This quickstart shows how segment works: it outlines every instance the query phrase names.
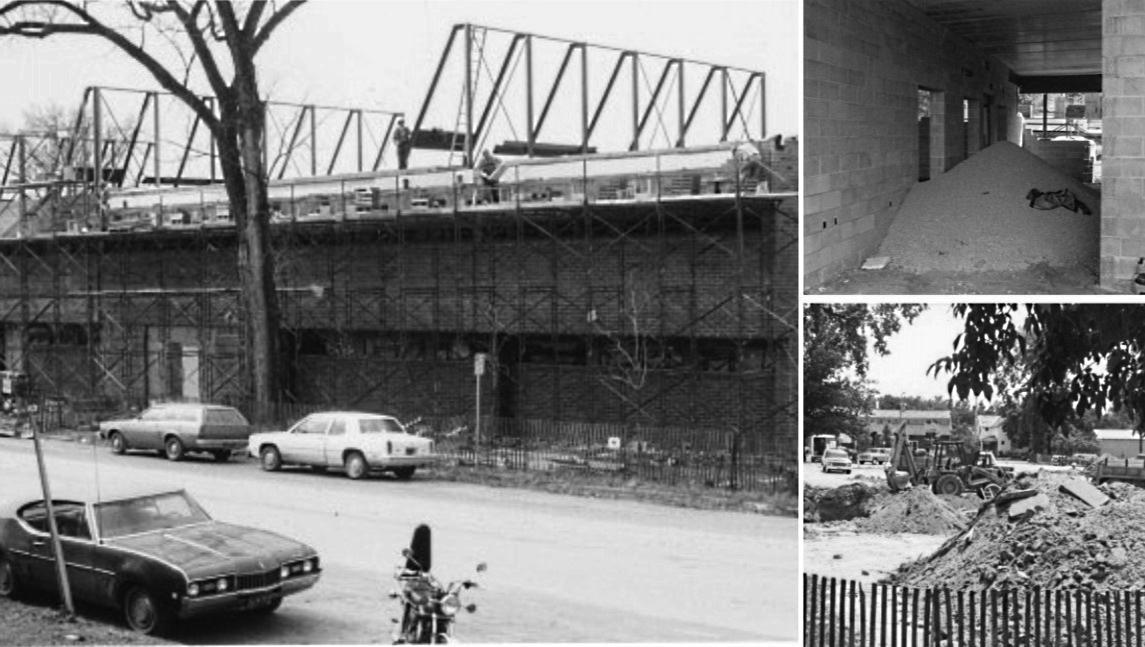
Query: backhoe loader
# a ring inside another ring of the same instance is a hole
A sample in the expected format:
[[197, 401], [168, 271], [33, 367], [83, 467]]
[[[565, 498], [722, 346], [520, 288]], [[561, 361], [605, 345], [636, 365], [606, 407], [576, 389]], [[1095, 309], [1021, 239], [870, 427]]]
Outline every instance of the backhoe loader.
[[932, 451], [917, 457], [910, 447], [906, 432], [906, 423], [902, 423], [896, 432], [892, 455], [885, 471], [888, 484], [893, 493], [915, 486], [928, 486], [937, 494], [959, 495], [966, 491], [974, 492], [984, 499], [991, 500], [1006, 487], [1013, 478], [1013, 468], [1004, 468], [996, 464], [992, 452], [971, 452], [959, 441], [936, 441]]

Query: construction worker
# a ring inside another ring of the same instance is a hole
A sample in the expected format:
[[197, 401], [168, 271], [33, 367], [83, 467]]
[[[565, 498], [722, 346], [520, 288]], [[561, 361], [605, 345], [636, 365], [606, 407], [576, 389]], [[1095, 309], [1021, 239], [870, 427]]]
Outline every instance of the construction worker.
[[481, 159], [478, 161], [476, 169], [483, 185], [487, 188], [490, 198], [493, 203], [499, 203], [499, 178], [502, 171], [502, 160], [494, 155], [487, 149], [482, 152]]
[[394, 134], [394, 141], [397, 147], [399, 170], [405, 170], [408, 166], [408, 160], [412, 145], [412, 133], [405, 124], [404, 118], [399, 118], [397, 124]]
[[753, 144], [745, 143], [736, 148], [734, 154], [739, 166], [740, 178], [741, 183], [755, 182], [757, 189], [762, 188], [766, 193], [769, 176], [768, 168], [763, 162], [760, 150]]

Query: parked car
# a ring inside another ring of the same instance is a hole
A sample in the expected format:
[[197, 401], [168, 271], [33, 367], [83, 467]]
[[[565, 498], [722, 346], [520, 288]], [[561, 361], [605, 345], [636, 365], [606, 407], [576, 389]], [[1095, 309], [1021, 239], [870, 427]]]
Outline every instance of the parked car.
[[[181, 618], [242, 610], [267, 613], [277, 610], [285, 596], [310, 588], [318, 581], [321, 571], [318, 553], [309, 546], [275, 533], [213, 520], [186, 491], [178, 490], [95, 498], [65, 495], [51, 501], [74, 600], [119, 610], [130, 629], [147, 634], [166, 632]], [[34, 496], [0, 505], [0, 597], [17, 597], [27, 589], [58, 591], [45, 501]]]
[[825, 450], [821, 460], [822, 470], [824, 472], [841, 471], [849, 475], [852, 470], [852, 462], [847, 452], [842, 449], [833, 448]]
[[232, 452], [245, 450], [252, 429], [239, 411], [228, 406], [194, 403], [168, 403], [153, 406], [134, 417], [104, 421], [99, 424], [99, 436], [108, 441], [114, 454], [123, 454], [129, 450], [159, 450], [171, 461], [181, 460], [187, 452], [207, 452], [220, 461], [228, 460]]
[[889, 462], [892, 452], [891, 448], [878, 447], [876, 448], [871, 448], [859, 454], [856, 462], [860, 465], [869, 463], [874, 464], [883, 464]]
[[322, 412], [309, 415], [284, 432], [255, 433], [250, 436], [248, 450], [251, 455], [259, 457], [262, 468], [267, 471], [275, 471], [286, 465], [303, 465], [321, 471], [331, 468], [343, 468], [350, 479], [359, 479], [372, 472], [390, 472], [401, 479], [410, 479], [419, 467], [429, 466], [437, 461], [432, 440], [409, 434], [397, 419], [389, 416], [358, 412]]

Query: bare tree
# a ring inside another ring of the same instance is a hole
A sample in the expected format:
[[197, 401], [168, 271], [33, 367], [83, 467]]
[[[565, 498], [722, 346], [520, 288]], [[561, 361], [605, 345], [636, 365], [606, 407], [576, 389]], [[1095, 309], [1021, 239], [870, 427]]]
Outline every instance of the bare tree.
[[[238, 235], [238, 264], [246, 330], [246, 350], [253, 394], [260, 405], [279, 400], [281, 393], [281, 359], [278, 342], [279, 310], [269, 238], [268, 176], [263, 161], [265, 106], [260, 94], [255, 59], [276, 29], [306, 1], [292, 0], [281, 3], [259, 1], [245, 3], [165, 0], [125, 2], [124, 7], [102, 10], [103, 5], [81, 1], [47, 0], [13, 0], [0, 7], [0, 34], [42, 39], [64, 34], [87, 35], [105, 39], [144, 67], [162, 87], [190, 107], [204, 123], [218, 143], [220, 165]], [[190, 85], [194, 72], [204, 76], [218, 104], [218, 114]]]

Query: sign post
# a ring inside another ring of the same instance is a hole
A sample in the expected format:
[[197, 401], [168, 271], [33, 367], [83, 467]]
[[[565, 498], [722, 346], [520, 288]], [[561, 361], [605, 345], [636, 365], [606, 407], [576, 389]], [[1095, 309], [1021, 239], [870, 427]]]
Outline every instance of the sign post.
[[32, 424], [32, 434], [46, 509], [47, 520], [50, 533], [56, 569], [67, 618], [72, 619], [75, 615], [64, 557], [55, 518], [51, 492], [44, 461], [40, 437], [37, 425]]
[[485, 365], [487, 357], [486, 353], [476, 353], [474, 357], [474, 371], [476, 387], [476, 391], [475, 434], [474, 438], [475, 450], [479, 449], [481, 442], [481, 379], [485, 371]]

